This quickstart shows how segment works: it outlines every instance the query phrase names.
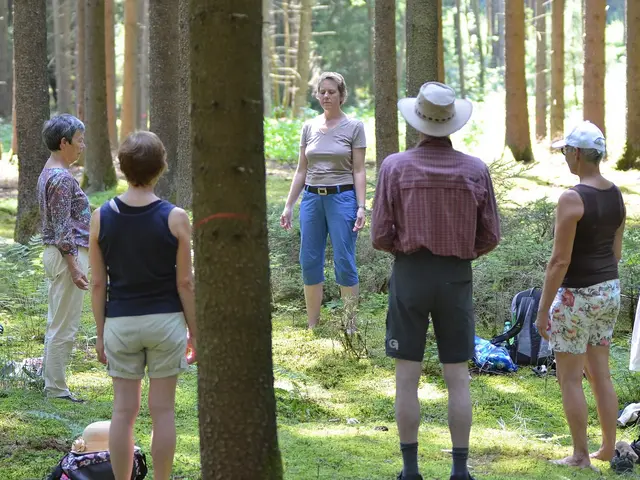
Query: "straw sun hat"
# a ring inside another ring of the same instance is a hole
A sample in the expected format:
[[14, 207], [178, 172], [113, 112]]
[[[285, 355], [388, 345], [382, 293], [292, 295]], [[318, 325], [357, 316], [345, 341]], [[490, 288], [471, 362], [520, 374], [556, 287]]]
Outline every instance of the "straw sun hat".
[[110, 421], [100, 421], [89, 424], [84, 430], [82, 436], [77, 439], [73, 442], [71, 452], [78, 454], [90, 453], [104, 451], [108, 450], [109, 437]]

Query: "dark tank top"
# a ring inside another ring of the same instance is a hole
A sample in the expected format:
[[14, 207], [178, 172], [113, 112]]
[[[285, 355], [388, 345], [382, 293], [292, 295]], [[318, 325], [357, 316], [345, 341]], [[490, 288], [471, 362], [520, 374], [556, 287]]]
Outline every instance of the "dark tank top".
[[620, 190], [614, 185], [607, 189], [603, 190], [580, 183], [571, 189], [580, 194], [584, 207], [584, 214], [577, 224], [571, 261], [562, 285], [569, 288], [583, 288], [618, 278], [618, 263], [613, 250], [615, 235], [624, 218], [624, 204]]

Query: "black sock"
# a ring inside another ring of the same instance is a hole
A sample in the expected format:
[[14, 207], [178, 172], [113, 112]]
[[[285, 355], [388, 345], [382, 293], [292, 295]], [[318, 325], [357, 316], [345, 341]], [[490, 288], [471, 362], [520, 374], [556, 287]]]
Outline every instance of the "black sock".
[[453, 462], [451, 474], [452, 478], [458, 479], [467, 479], [469, 474], [468, 475], [467, 459], [468, 461], [469, 448], [455, 448], [455, 446], [452, 450], [452, 454]]
[[400, 447], [403, 459], [403, 475], [406, 476], [411, 475], [415, 475], [419, 473], [418, 464], [418, 459], [417, 455], [418, 451], [418, 442], [410, 444], [400, 443]]

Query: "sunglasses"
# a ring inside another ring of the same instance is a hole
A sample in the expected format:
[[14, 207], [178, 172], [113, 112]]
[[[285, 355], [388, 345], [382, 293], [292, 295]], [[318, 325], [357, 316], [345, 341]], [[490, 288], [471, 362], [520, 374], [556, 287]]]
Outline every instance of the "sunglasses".
[[573, 149], [573, 147], [565, 146], [563, 148], [562, 146], [560, 150], [563, 155], [566, 156], [567, 152], [569, 148]]

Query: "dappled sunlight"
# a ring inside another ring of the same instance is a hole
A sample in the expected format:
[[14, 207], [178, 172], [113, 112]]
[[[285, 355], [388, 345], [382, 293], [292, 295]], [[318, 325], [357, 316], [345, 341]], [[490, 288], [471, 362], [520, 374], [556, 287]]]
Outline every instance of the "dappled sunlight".
[[[420, 386], [418, 393], [418, 398], [421, 400], [429, 400], [427, 401], [441, 400], [447, 398], [447, 393], [446, 389], [432, 383], [425, 383]], [[395, 396], [395, 389], [394, 394]]]

